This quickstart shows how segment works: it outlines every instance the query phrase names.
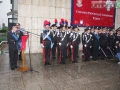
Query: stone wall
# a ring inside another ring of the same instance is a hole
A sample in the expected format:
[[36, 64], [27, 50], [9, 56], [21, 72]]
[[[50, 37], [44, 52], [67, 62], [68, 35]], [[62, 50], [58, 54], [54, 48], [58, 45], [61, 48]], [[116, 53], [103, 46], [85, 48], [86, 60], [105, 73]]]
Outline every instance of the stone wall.
[[[43, 26], [43, 21], [46, 20], [50, 20], [52, 24], [53, 22], [54, 24], [54, 19], [57, 18], [59, 22], [61, 18], [67, 19], [70, 23], [71, 17], [71, 0], [18, 0], [18, 22], [21, 23], [22, 27], [24, 27], [26, 30], [36, 34], [40, 34], [43, 29], [44, 29]], [[31, 52], [34, 53], [38, 53], [42, 51], [40, 45], [40, 41], [39, 37], [32, 35], [30, 35], [30, 40]], [[115, 29], [117, 29], [120, 25], [120, 9], [116, 9], [115, 25]], [[85, 28], [80, 28], [80, 33], [82, 33], [84, 29]], [[26, 52], [28, 52], [28, 48], [27, 48]], [[80, 44], [80, 48], [81, 50], [81, 46]], [[28, 43], [27, 46], [28, 47]]]
[[[26, 29], [26, 31], [29, 31], [36, 34], [40, 34], [40, 32], [44, 29], [43, 26], [43, 21], [46, 20], [50, 20], [52, 24], [53, 22], [54, 24], [54, 19], [57, 18], [59, 22], [61, 18], [67, 19], [70, 23], [71, 15], [71, 0], [18, 0], [18, 22], [22, 24], [20, 25]], [[30, 35], [30, 40], [31, 52], [34, 53], [38, 53], [42, 51], [40, 45], [40, 41], [39, 37], [32, 35]], [[26, 51], [27, 53], [28, 51], [28, 47]]]

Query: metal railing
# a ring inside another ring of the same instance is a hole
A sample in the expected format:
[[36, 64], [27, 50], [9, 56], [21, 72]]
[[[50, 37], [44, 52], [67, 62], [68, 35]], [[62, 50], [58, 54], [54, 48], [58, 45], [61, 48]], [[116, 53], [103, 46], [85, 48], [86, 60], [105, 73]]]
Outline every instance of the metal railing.
[[6, 41], [7, 39], [7, 34], [5, 33], [0, 33], [0, 44], [2, 41]]
[[0, 33], [0, 55], [2, 55], [4, 47], [6, 46], [7, 41], [7, 37], [6, 33]]

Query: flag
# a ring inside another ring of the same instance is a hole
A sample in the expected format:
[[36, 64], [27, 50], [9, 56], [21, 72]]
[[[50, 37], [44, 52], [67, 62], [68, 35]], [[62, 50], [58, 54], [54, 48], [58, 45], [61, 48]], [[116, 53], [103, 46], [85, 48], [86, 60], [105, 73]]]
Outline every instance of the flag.
[[29, 36], [30, 35], [25, 35], [23, 36], [22, 37], [22, 43], [21, 50], [25, 50], [26, 48], [26, 42]]

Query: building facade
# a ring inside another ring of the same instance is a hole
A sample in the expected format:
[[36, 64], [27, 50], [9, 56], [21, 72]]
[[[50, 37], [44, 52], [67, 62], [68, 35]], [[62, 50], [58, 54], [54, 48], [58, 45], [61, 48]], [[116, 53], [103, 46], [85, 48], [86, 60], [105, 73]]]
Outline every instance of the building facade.
[[[50, 20], [52, 24], [53, 22], [54, 24], [54, 20], [55, 18], [59, 20], [58, 21], [62, 18], [67, 19], [69, 23], [71, 20], [71, 0], [11, 0], [14, 2], [12, 2], [14, 10], [17, 10], [18, 14], [17, 17], [15, 16], [12, 17], [14, 18], [18, 18], [18, 22], [22, 25], [20, 26], [26, 29], [24, 30], [40, 35], [41, 31], [44, 29], [43, 26], [43, 21], [46, 20]], [[40, 45], [40, 37], [33, 35], [30, 34], [30, 38], [29, 36], [31, 51], [33, 53], [38, 53], [42, 51]], [[120, 24], [120, 9], [116, 9], [115, 26], [115, 28], [118, 28]], [[81, 27], [80, 29], [80, 33], [82, 33], [84, 29], [84, 28]], [[82, 49], [82, 47], [80, 44], [80, 49]], [[26, 52], [28, 52], [28, 48], [27, 48]], [[27, 46], [28, 47], [28, 43]]]

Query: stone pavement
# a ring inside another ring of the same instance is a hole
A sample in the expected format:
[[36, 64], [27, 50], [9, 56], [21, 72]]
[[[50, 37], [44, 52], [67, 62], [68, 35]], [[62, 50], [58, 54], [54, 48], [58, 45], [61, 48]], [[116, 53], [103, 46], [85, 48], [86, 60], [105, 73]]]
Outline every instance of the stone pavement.
[[[120, 90], [120, 66], [118, 65], [117, 64], [117, 60], [115, 59], [102, 60], [86, 62], [82, 62], [82, 60], [83, 59], [79, 58], [79, 63], [72, 64], [70, 60], [71, 59], [67, 59], [66, 65], [63, 65], [59, 64], [58, 60], [51, 60], [51, 66], [44, 66], [43, 63], [43, 58], [42, 54], [32, 54], [31, 56], [32, 62], [32, 66], [34, 70], [39, 71], [39, 73], [28, 71], [24, 73], [20, 72], [17, 70], [11, 71], [9, 65], [9, 60], [8, 51], [6, 48], [2, 56], [0, 56], [0, 90]], [[26, 55], [26, 65], [29, 66], [29, 55]], [[18, 64], [21, 65], [21, 61], [19, 61]]]

